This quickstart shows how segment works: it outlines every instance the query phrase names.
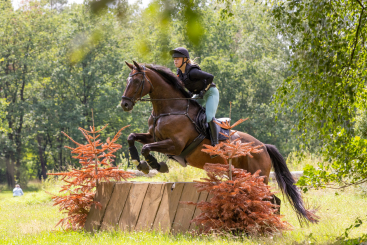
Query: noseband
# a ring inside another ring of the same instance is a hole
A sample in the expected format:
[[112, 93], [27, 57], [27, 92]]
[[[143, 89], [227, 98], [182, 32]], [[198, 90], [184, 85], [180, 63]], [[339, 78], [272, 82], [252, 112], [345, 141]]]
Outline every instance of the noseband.
[[[146, 80], [149, 82], [153, 90], [154, 88], [151, 82], [146, 76], [146, 70], [145, 66], [141, 66], [143, 67], [143, 72], [137, 72], [133, 74], [130, 73], [129, 76], [131, 78], [136, 75], [141, 74], [144, 76], [140, 83], [140, 84], [137, 90], [136, 90], [134, 95], [133, 98], [128, 97], [124, 96], [122, 96], [122, 99], [125, 99], [131, 101], [134, 106], [136, 102], [142, 99], [144, 89], [145, 81]], [[137, 97], [138, 91], [139, 93], [140, 88], [142, 88], [141, 90], [140, 97]], [[131, 82], [130, 80], [128, 86], [129, 86]], [[151, 93], [150, 91], [149, 93]]]

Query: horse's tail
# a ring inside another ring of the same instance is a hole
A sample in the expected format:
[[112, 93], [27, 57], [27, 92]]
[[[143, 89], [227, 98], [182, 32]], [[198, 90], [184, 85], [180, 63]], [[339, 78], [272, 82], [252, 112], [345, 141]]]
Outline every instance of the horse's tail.
[[275, 175], [278, 185], [282, 192], [284, 197], [285, 195], [295, 211], [300, 224], [311, 222], [312, 223], [318, 223], [318, 217], [313, 213], [307, 210], [303, 202], [301, 194], [295, 185], [295, 181], [292, 176], [286, 164], [285, 160], [278, 150], [274, 145], [266, 144], [266, 147], [272, 161], [273, 167], [274, 167]]

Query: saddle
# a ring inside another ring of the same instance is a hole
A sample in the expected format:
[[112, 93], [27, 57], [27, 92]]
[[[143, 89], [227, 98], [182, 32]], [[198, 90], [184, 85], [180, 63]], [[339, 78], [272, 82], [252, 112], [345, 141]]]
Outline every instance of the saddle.
[[[188, 154], [192, 152], [205, 138], [210, 139], [210, 128], [207, 122], [205, 110], [202, 106], [196, 117], [195, 122], [195, 127], [197, 131], [200, 135], [194, 139], [181, 153], [181, 154], [177, 156], [175, 155], [167, 155], [169, 158], [174, 160], [179, 163], [184, 167], [188, 166], [187, 165], [187, 162], [185, 158]], [[220, 128], [219, 133], [219, 141], [227, 140], [229, 138], [221, 134], [229, 135], [229, 129]], [[214, 118], [215, 121], [220, 122], [230, 121], [232, 119], [228, 118]]]

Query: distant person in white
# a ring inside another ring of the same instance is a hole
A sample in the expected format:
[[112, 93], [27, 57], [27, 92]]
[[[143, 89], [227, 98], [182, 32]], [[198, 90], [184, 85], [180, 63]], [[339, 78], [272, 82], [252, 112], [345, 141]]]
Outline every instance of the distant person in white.
[[13, 190], [13, 197], [25, 195], [24, 194], [22, 190], [18, 184], [17, 184]]

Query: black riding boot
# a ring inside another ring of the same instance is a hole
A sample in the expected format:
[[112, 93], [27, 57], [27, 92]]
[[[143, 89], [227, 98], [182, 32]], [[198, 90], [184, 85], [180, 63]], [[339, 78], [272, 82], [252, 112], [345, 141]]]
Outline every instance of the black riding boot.
[[211, 141], [212, 146], [216, 146], [214, 145], [218, 144], [219, 130], [219, 125], [217, 125], [213, 120], [208, 123], [210, 128], [210, 133], [211, 131], [210, 135]]

